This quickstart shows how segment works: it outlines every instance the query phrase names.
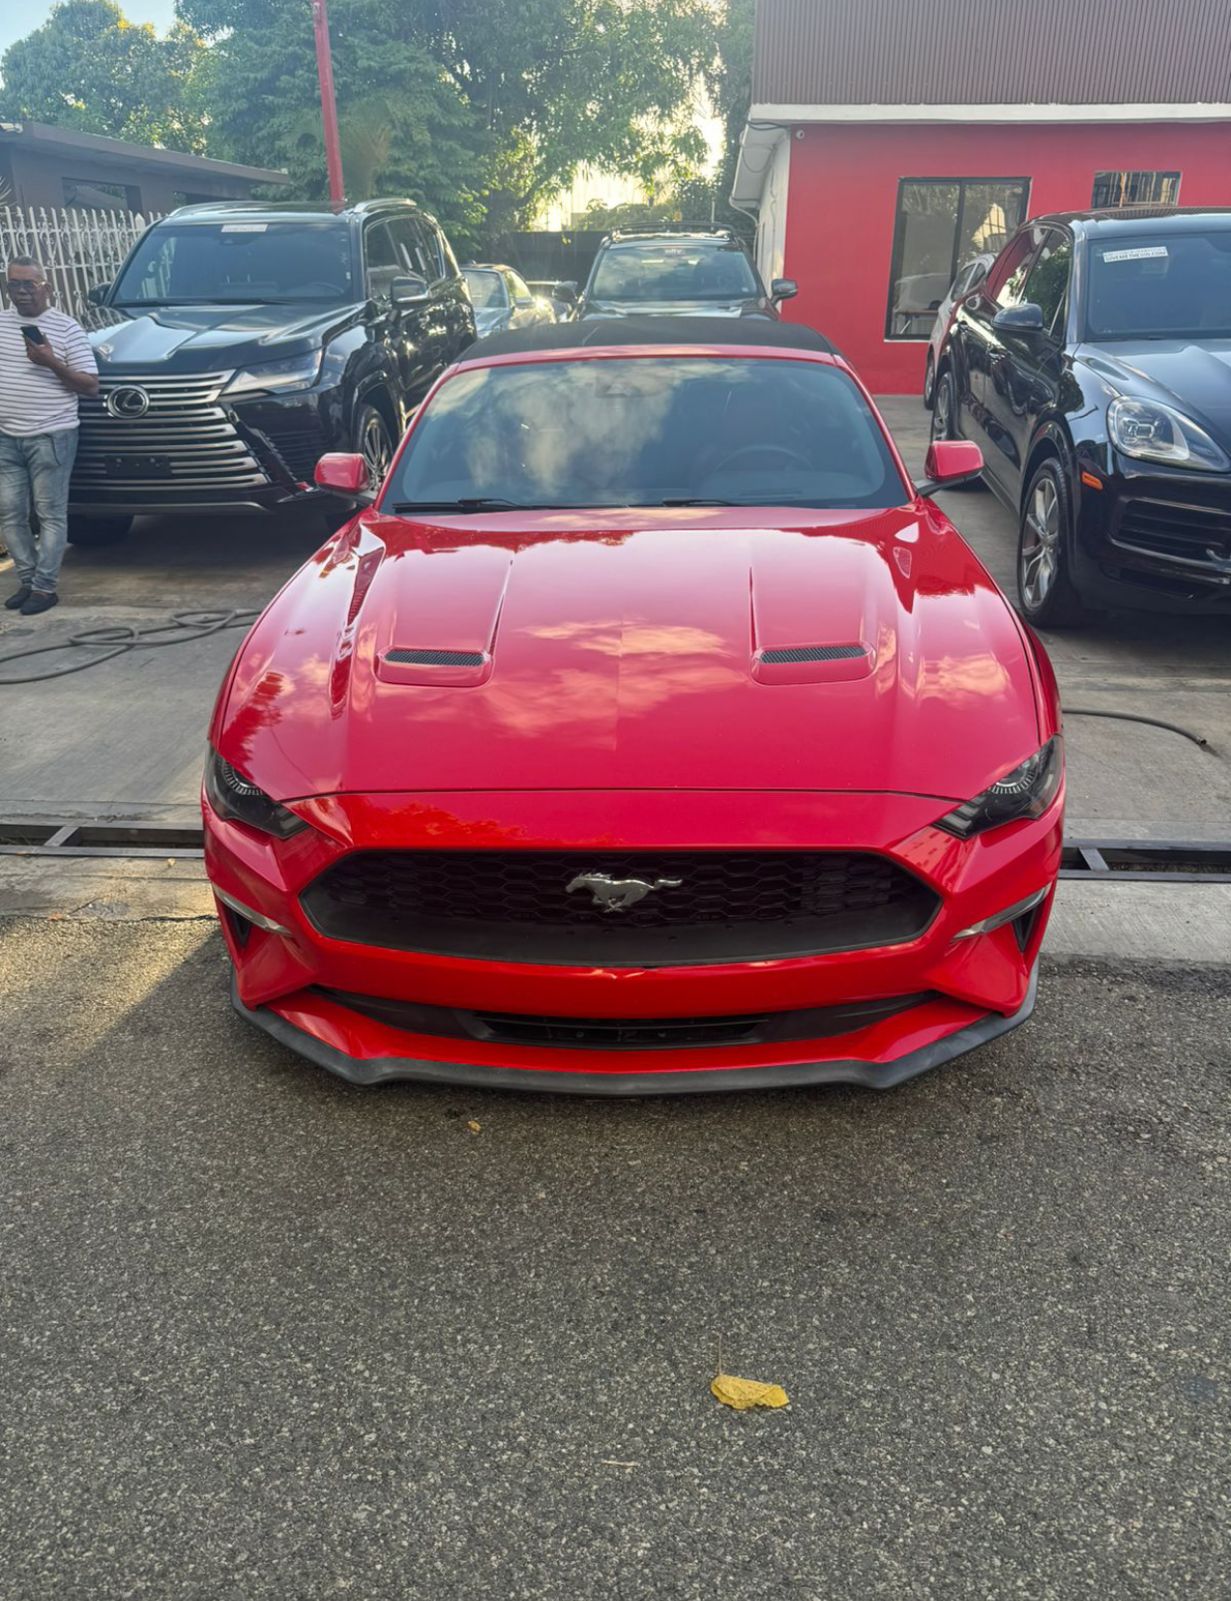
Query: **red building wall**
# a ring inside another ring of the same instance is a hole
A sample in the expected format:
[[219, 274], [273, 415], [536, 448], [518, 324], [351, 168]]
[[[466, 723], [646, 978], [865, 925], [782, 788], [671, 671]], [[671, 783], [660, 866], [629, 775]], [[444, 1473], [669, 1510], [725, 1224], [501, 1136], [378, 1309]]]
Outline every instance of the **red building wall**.
[[799, 282], [799, 296], [783, 308], [789, 319], [818, 326], [850, 358], [873, 393], [904, 394], [920, 392], [927, 343], [884, 340], [899, 179], [907, 177], [1030, 178], [1028, 215], [1090, 207], [1096, 170], [1180, 171], [1180, 205], [1231, 205], [1231, 127], [1226, 124], [1100, 124], [1054, 125], [807, 125], [792, 131], [785, 246], [785, 273]]

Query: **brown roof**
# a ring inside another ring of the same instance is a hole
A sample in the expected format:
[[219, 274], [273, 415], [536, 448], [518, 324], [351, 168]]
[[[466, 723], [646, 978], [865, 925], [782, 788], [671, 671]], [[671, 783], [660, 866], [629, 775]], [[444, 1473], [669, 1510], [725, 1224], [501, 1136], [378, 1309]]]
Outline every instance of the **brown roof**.
[[758, 0], [753, 102], [773, 105], [1186, 104], [1231, 102], [1231, 8], [1226, 0], [1012, 0]]

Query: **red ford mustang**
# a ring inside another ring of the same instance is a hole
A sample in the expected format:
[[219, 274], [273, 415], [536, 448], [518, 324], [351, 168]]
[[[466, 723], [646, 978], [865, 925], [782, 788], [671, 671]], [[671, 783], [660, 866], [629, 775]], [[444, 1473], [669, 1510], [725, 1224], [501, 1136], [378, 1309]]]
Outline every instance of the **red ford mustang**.
[[[1045, 654], [938, 507], [911, 483], [872, 403], [845, 362], [811, 331], [753, 320], [717, 323], [646, 320], [566, 325], [488, 339], [445, 374], [421, 409], [379, 493], [292, 578], [253, 628], [221, 688], [204, 786], [207, 859], [243, 1015], [323, 1067], [362, 1084], [393, 1078], [636, 1094], [848, 1080], [888, 1087], [1007, 1031], [1027, 1017], [1062, 847], [1063, 762], [1055, 681]], [[950, 482], [979, 470], [976, 446], [934, 445], [930, 474]], [[317, 481], [359, 494], [361, 458], [324, 458]]]

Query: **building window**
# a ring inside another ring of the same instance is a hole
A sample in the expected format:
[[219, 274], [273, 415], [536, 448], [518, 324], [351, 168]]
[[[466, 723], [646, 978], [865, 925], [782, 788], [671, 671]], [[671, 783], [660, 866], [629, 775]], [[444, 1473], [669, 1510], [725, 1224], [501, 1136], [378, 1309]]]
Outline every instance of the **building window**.
[[901, 179], [898, 194], [886, 336], [890, 339], [927, 339], [939, 306], [960, 269], [978, 256], [994, 257], [1025, 216], [1029, 186], [1028, 179], [957, 178]]
[[138, 212], [141, 208], [141, 196], [139, 187], [101, 180], [64, 178], [62, 184], [65, 205], [76, 209], [129, 211]]
[[1122, 171], [1105, 171], [1095, 173], [1093, 189], [1092, 204], [1095, 208], [1113, 208], [1141, 204], [1173, 205], [1178, 202], [1181, 173], [1176, 172]]

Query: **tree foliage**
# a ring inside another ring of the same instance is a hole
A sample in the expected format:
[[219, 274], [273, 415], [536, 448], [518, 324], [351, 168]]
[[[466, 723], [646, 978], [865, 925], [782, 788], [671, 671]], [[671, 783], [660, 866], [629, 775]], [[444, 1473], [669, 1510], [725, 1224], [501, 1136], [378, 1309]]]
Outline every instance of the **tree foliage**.
[[195, 106], [190, 82], [204, 52], [203, 42], [181, 21], [160, 39], [152, 26], [129, 23], [113, 0], [62, 0], [40, 28], [8, 47], [1, 64], [0, 115], [8, 121], [32, 120], [71, 127], [82, 131], [193, 152], [205, 148], [205, 121]]
[[[491, 231], [524, 224], [540, 200], [567, 182], [581, 163], [641, 174], [692, 170], [704, 152], [691, 115], [694, 87], [713, 62], [718, 17], [708, 0], [332, 0], [330, 19], [339, 114], [344, 133], [358, 106], [364, 122], [374, 101], [388, 108], [391, 134], [388, 157], [374, 181], [425, 200], [464, 235], [477, 227], [482, 212]], [[205, 78], [211, 121], [211, 152], [288, 166], [299, 185], [320, 186], [323, 170], [319, 142], [313, 147], [307, 121], [317, 105], [310, 11], [303, 0], [179, 0], [183, 19], [213, 41]]]

